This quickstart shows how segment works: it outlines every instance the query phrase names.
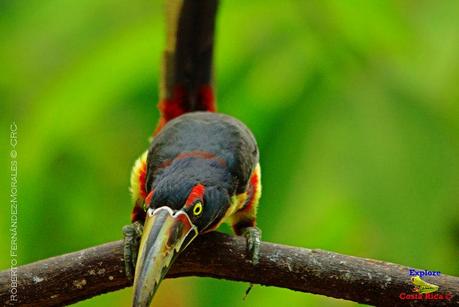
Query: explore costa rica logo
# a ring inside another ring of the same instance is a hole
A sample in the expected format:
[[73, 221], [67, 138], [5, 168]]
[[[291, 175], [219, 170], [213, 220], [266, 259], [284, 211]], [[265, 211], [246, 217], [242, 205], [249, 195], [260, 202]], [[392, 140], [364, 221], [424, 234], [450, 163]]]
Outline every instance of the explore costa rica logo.
[[399, 298], [402, 300], [446, 300], [450, 301], [453, 296], [450, 291], [443, 293], [436, 293], [439, 289], [438, 285], [424, 281], [421, 277], [428, 276], [439, 276], [442, 274], [438, 271], [427, 271], [429, 270], [420, 271], [413, 269], [409, 269], [410, 282], [415, 286], [412, 289], [412, 293], [406, 293], [404, 292], [400, 293]]
[[416, 292], [422, 294], [432, 293], [437, 291], [439, 287], [439, 286], [429, 283], [423, 280], [418, 276], [414, 276], [416, 277], [411, 277], [411, 282], [416, 286], [413, 288], [413, 292]]

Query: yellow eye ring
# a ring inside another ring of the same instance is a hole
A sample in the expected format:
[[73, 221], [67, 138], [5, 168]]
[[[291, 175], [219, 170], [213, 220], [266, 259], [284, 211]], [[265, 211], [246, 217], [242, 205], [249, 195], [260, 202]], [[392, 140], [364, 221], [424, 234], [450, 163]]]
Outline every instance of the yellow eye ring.
[[193, 210], [193, 214], [196, 216], [200, 215], [202, 213], [203, 207], [201, 202], [198, 202], [194, 205]]

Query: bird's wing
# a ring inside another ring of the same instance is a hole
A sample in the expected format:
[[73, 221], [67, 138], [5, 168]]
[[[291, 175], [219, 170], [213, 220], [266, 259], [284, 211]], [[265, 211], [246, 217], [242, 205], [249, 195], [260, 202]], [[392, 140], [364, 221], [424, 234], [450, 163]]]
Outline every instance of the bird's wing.
[[166, 5], [166, 46], [163, 56], [160, 86], [160, 101], [158, 106], [161, 113], [161, 117], [155, 134], [170, 120], [184, 113], [195, 111], [215, 111], [215, 101], [212, 83], [213, 75], [212, 63], [213, 59], [214, 33], [216, 16], [218, 4], [218, 0], [167, 0]]

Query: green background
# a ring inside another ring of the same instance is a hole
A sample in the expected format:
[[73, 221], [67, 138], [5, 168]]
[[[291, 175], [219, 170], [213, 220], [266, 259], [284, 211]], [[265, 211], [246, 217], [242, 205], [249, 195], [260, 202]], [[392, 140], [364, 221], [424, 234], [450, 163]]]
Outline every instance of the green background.
[[[459, 17], [459, 1], [228, 1], [222, 1], [218, 20], [216, 54], [216, 79], [219, 111], [238, 117], [252, 129], [258, 140], [261, 152], [263, 191], [258, 222], [267, 241], [380, 259], [459, 276]], [[1, 1], [0, 6], [0, 34], [2, 38], [0, 86], [2, 136], [2, 203], [0, 214], [0, 268], [9, 268], [9, 124], [15, 120], [19, 130], [19, 259], [22, 264], [121, 238], [121, 227], [129, 222], [131, 207], [128, 189], [130, 169], [137, 156], [146, 149], [158, 117], [156, 106], [160, 58], [164, 41], [163, 6], [160, 1], [31, 0], [27, 1]], [[155, 306], [291, 306], [354, 305], [346, 301], [270, 287], [255, 286], [244, 302], [243, 297], [247, 284], [203, 278], [182, 278], [163, 282], [155, 298]], [[129, 306], [132, 293], [130, 288], [81, 302], [76, 306]]]

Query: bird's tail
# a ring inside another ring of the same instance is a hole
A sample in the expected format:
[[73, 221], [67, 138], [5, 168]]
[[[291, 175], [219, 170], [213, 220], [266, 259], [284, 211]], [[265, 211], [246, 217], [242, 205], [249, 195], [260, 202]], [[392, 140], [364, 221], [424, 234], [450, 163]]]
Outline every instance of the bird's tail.
[[170, 120], [184, 113], [195, 111], [216, 111], [215, 98], [212, 84], [213, 74], [213, 59], [214, 31], [218, 0], [166, 0], [166, 27], [167, 35], [166, 48], [163, 55], [160, 89], [160, 101], [158, 105], [161, 115], [155, 134]]

